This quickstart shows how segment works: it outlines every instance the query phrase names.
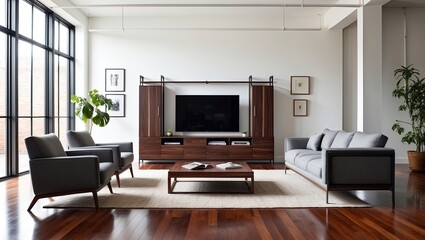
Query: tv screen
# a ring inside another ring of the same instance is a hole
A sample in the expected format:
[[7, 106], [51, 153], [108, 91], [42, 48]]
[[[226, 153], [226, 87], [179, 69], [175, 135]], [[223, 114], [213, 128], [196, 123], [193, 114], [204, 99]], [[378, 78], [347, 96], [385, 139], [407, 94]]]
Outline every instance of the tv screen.
[[190, 131], [227, 132], [235, 132], [239, 131], [239, 95], [176, 95], [176, 131]]

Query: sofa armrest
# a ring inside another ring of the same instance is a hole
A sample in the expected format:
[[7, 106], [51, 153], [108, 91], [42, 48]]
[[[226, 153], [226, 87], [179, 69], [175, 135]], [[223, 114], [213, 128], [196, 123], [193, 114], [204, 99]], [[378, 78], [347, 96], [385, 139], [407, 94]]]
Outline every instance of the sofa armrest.
[[96, 146], [114, 145], [118, 145], [119, 147], [121, 152], [133, 152], [133, 143], [131, 142], [117, 142], [113, 143], [97, 143]]
[[293, 149], [306, 149], [309, 138], [307, 137], [289, 137], [284, 139], [284, 150], [285, 152], [289, 151]]
[[30, 171], [34, 192], [36, 195], [57, 193], [84, 190], [97, 189], [100, 184], [99, 161], [97, 156], [91, 155], [82, 156], [39, 158], [30, 160]]
[[346, 149], [326, 149], [322, 151], [322, 159], [324, 159], [322, 169], [322, 174], [324, 182], [328, 187], [328, 189], [336, 188], [339, 186], [347, 186], [349, 185], [352, 190], [356, 186], [376, 185], [377, 186], [394, 186], [394, 178], [395, 154], [394, 149], [386, 148], [348, 148]]

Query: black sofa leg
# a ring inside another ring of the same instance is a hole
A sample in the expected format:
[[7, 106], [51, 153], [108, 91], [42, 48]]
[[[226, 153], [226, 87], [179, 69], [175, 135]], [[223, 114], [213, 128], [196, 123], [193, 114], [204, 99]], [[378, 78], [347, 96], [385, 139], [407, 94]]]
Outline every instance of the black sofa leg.
[[326, 204], [329, 204], [329, 200], [328, 202], [329, 196], [329, 192], [330, 191], [326, 190]]
[[392, 189], [392, 207], [394, 210], [395, 206], [395, 191], [396, 190]]

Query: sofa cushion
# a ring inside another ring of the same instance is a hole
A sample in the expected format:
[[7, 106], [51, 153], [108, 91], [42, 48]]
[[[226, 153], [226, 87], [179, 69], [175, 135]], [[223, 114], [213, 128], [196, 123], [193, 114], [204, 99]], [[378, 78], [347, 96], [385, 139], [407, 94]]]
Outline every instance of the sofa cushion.
[[314, 150], [300, 149], [295, 149], [285, 152], [285, 161], [287, 161], [293, 164], [295, 164], [295, 159], [300, 156], [309, 155], [320, 154], [320, 152], [312, 151]]
[[310, 162], [314, 160], [320, 160], [321, 158], [321, 152], [316, 152], [316, 154], [312, 154], [308, 155], [299, 156], [295, 159], [295, 163], [294, 165], [306, 171], [307, 171], [307, 166], [309, 163]]
[[353, 137], [349, 145], [348, 144], [348, 148], [359, 148], [376, 147], [381, 137], [381, 134], [371, 134], [360, 132], [356, 132]]
[[322, 178], [322, 162], [321, 158], [317, 158], [319, 159], [314, 159], [307, 164], [307, 171], [314, 175], [315, 176], [319, 178]]
[[331, 148], [347, 148], [351, 141], [355, 132], [351, 132], [339, 131], [335, 137], [333, 142], [331, 146]]
[[317, 134], [310, 136], [310, 137], [308, 141], [307, 146], [306, 148], [309, 149], [316, 151], [319, 151], [321, 145], [322, 139], [324, 135], [323, 133], [319, 133], [321, 134]]
[[325, 149], [330, 148], [334, 139], [338, 132], [337, 130], [331, 130], [326, 128], [323, 132], [324, 135], [322, 139], [321, 145], [321, 149]]

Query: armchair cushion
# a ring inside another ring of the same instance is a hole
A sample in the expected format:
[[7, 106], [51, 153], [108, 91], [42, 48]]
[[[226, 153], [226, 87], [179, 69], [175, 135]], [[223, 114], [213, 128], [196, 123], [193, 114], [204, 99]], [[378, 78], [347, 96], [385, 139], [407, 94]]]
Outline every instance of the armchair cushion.
[[121, 152], [121, 156], [120, 167], [129, 166], [133, 162], [134, 158], [134, 154], [130, 152]]
[[55, 134], [51, 133], [46, 135], [42, 137], [36, 137], [32, 136], [25, 139], [28, 154], [30, 159], [44, 158], [49, 157], [55, 157], [66, 156], [66, 154], [61, 143]]
[[89, 133], [90, 132], [84, 131], [73, 131], [71, 130], [67, 132], [67, 137], [69, 146], [74, 147], [79, 147], [94, 146], [96, 145], [93, 139]]

